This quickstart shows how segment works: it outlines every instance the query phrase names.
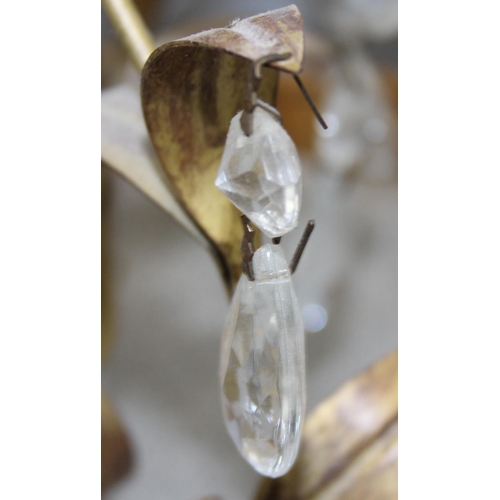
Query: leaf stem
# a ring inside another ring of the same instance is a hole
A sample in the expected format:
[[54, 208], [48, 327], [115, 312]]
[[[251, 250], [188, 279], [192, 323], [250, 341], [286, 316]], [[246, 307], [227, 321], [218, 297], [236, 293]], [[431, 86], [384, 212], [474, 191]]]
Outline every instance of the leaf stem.
[[101, 0], [114, 27], [117, 31], [121, 40], [138, 71], [141, 72], [146, 61], [155, 48], [153, 39], [133, 0]]

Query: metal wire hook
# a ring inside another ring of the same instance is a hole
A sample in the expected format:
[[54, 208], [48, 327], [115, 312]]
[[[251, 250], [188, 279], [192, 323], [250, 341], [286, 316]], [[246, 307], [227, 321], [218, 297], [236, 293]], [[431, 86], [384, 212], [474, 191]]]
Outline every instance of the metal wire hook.
[[241, 219], [244, 231], [244, 235], [242, 239], [241, 245], [242, 259], [241, 267], [242, 271], [247, 277], [250, 281], [254, 281], [255, 279], [253, 267], [254, 245], [253, 242], [255, 235], [255, 231], [250, 224], [250, 221], [245, 214], [241, 215]]
[[315, 226], [315, 220], [309, 220], [303, 233], [296, 250], [292, 258], [290, 265], [290, 270], [291, 274], [294, 274], [304, 250], [307, 243]]
[[[249, 82], [247, 88], [244, 109], [240, 121], [242, 129], [246, 136], [250, 136], [253, 131], [253, 124], [252, 115], [254, 110], [257, 106], [272, 114], [281, 122], [281, 115], [275, 108], [262, 100], [258, 99], [257, 94], [262, 78], [262, 67], [266, 64], [273, 62], [282, 61], [291, 57], [291, 53], [279, 54], [267, 54], [256, 61], [251, 65]], [[303, 95], [318, 121], [325, 130], [328, 127], [311, 98], [305, 87], [297, 74], [292, 74]]]
[[281, 116], [275, 108], [261, 100], [256, 96], [262, 80], [262, 67], [267, 63], [285, 60], [291, 57], [291, 53], [279, 54], [274, 53], [264, 56], [253, 62], [250, 69], [250, 75], [246, 93], [244, 110], [243, 111], [240, 121], [242, 129], [246, 136], [250, 136], [253, 131], [253, 110], [258, 106], [276, 116], [281, 123]]

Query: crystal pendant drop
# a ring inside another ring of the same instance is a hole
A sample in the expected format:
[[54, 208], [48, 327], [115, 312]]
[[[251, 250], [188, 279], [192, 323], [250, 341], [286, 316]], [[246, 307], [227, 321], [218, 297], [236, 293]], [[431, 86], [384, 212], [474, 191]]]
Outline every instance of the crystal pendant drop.
[[253, 258], [255, 281], [250, 281], [242, 274], [234, 295], [222, 341], [220, 375], [224, 416], [229, 433], [244, 458], [261, 474], [275, 478], [286, 473], [294, 463], [297, 455], [305, 409], [304, 329], [287, 262], [279, 245], [265, 245], [257, 250]]
[[221, 163], [215, 183], [216, 187], [261, 230], [269, 237], [277, 237], [286, 234], [297, 226], [302, 194], [302, 181], [300, 161], [294, 144], [284, 129], [270, 113], [257, 107], [253, 112], [253, 132], [248, 138], [242, 130], [240, 123], [241, 111], [234, 117], [231, 122]]

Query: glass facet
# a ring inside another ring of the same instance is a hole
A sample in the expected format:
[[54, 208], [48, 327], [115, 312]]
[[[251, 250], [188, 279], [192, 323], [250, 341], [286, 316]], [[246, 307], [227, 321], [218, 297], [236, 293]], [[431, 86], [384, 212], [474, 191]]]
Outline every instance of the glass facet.
[[242, 112], [238, 113], [231, 122], [221, 163], [215, 183], [216, 187], [261, 230], [269, 237], [277, 237], [286, 234], [297, 226], [302, 194], [302, 178], [300, 161], [295, 145], [277, 120], [269, 113], [257, 107], [253, 113], [253, 132], [248, 138], [241, 129], [240, 120]]
[[285, 474], [294, 463], [298, 450], [305, 409], [305, 382], [304, 331], [300, 311], [292, 283], [289, 268], [281, 248], [277, 245], [265, 245], [256, 251], [253, 260], [255, 281], [250, 281], [242, 274], [234, 295], [222, 341], [220, 375], [224, 416], [229, 433], [243, 456], [260, 474], [275, 477]]

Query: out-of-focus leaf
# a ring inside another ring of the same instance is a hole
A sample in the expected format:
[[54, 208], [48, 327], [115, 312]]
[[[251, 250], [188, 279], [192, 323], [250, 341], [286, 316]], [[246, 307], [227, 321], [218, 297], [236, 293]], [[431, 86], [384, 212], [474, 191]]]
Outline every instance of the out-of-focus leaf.
[[104, 490], [126, 476], [130, 471], [132, 467], [132, 454], [130, 442], [117, 414], [111, 404], [103, 394], [101, 400], [101, 489]]
[[190, 233], [198, 240], [208, 247], [209, 243], [186, 213], [170, 190], [169, 181], [159, 163], [151, 144], [142, 114], [138, 91], [126, 85], [119, 85], [103, 92], [101, 102], [101, 152], [102, 160], [106, 165], [126, 179], [169, 214]]
[[299, 456], [295, 465], [287, 475], [273, 480], [265, 480], [257, 496], [261, 500], [397, 500], [397, 494], [397, 352], [393, 352], [366, 371], [349, 381], [334, 394], [318, 406], [306, 420]]

